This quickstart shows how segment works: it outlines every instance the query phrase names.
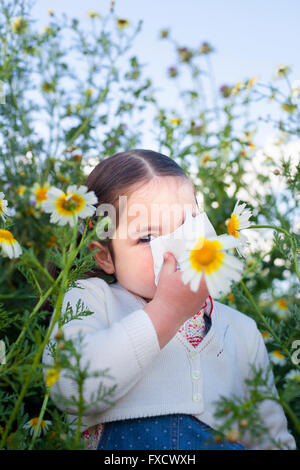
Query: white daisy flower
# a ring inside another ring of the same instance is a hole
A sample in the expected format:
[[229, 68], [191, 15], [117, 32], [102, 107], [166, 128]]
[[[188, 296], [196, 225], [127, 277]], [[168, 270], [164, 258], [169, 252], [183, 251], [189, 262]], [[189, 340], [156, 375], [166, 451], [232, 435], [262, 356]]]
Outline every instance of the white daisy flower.
[[18, 256], [22, 253], [22, 249], [18, 242], [16, 241], [14, 237], [10, 231], [1, 229], [0, 232], [0, 246], [2, 250], [2, 255], [5, 257], [9, 257], [10, 259], [20, 257]]
[[67, 189], [67, 193], [65, 193], [60, 189], [53, 187], [47, 192], [48, 199], [42, 202], [42, 206], [46, 213], [51, 213], [50, 222], [55, 223], [62, 226], [68, 223], [72, 228], [74, 225], [72, 211], [74, 211], [75, 219], [77, 224], [78, 217], [83, 218], [89, 217], [93, 215], [96, 209], [93, 205], [97, 203], [98, 200], [93, 191], [87, 192], [88, 188], [85, 186], [78, 187], [74, 185], [70, 185]]
[[291, 98], [293, 102], [296, 102], [300, 96], [300, 80], [296, 80], [292, 83], [291, 88]]
[[265, 343], [266, 344], [272, 342], [272, 338], [273, 339], [271, 335], [268, 331], [261, 331], [261, 334]]
[[282, 366], [286, 364], [286, 359], [284, 355], [281, 351], [277, 350], [275, 350], [270, 353], [269, 354], [270, 360], [273, 364], [278, 365], [282, 365]]
[[238, 200], [236, 204], [229, 220], [227, 224], [228, 228], [228, 234], [233, 236], [237, 238], [239, 242], [238, 246], [236, 248], [240, 256], [246, 257], [243, 252], [243, 248], [246, 248], [249, 244], [247, 238], [239, 231], [249, 227], [250, 225], [249, 219], [252, 215], [252, 213], [249, 209], [245, 209], [247, 205], [244, 203], [240, 205]]
[[274, 79], [280, 79], [286, 76], [291, 72], [291, 67], [286, 64], [279, 64], [276, 68], [274, 76]]
[[9, 216], [8, 215], [7, 206], [8, 204], [6, 199], [5, 201], [5, 196], [3, 192], [0, 192], [0, 215], [4, 222], [5, 221], [5, 217]]
[[286, 300], [284, 298], [280, 298], [276, 300], [275, 307], [275, 312], [279, 320], [284, 320], [290, 317], [290, 313], [288, 309], [288, 305]]
[[300, 382], [300, 371], [296, 369], [291, 369], [285, 376], [285, 381], [295, 380], [296, 381]]
[[34, 197], [33, 201], [39, 206], [41, 206], [43, 201], [47, 200], [48, 198], [47, 193], [49, 190], [51, 186], [50, 183], [47, 182], [42, 185], [36, 182], [33, 186], [31, 190], [32, 194], [33, 192]]
[[[28, 421], [23, 427], [30, 430], [30, 434], [33, 435], [33, 434], [38, 422], [39, 417], [35, 417]], [[52, 422], [48, 420], [43, 420], [42, 418], [38, 432], [38, 435], [39, 437], [42, 431], [45, 435], [49, 426]]]
[[241, 278], [244, 266], [242, 262], [235, 257], [226, 253], [225, 250], [237, 247], [238, 242], [235, 237], [225, 234], [220, 236], [210, 236], [206, 237], [202, 235], [196, 237], [196, 241], [194, 240], [188, 244], [186, 252], [180, 257], [179, 262], [182, 272], [182, 280], [185, 285], [190, 282], [191, 290], [196, 292], [200, 283], [202, 275], [204, 275], [209, 292], [213, 298], [218, 298], [224, 294], [228, 294], [231, 290], [231, 281], [238, 282]]

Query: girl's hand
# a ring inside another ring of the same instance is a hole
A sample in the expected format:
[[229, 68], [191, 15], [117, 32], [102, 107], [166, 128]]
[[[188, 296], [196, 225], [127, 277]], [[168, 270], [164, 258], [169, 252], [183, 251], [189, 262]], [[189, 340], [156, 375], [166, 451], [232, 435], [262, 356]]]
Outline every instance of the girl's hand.
[[164, 310], [169, 311], [172, 316], [179, 319], [182, 323], [199, 311], [200, 308], [209, 294], [204, 275], [203, 275], [197, 291], [193, 292], [190, 287], [190, 283], [184, 286], [182, 279], [182, 271], [176, 271], [176, 258], [171, 252], [167, 252], [167, 260], [165, 260], [160, 274], [156, 292], [152, 301], [162, 306]]
[[163, 348], [173, 337], [184, 322], [198, 312], [200, 308], [209, 294], [204, 276], [203, 275], [198, 290], [194, 293], [190, 288], [190, 284], [184, 285], [181, 278], [182, 271], [176, 271], [176, 259], [172, 253], [168, 253], [168, 259], [165, 260], [160, 274], [156, 292], [153, 299], [144, 307], [144, 311], [148, 314], [156, 330], [160, 348]]

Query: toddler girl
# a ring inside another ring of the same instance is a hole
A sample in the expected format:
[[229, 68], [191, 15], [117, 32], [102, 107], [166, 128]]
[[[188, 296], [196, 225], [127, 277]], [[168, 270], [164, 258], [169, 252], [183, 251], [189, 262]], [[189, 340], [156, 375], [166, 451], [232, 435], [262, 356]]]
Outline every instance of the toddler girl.
[[[90, 250], [98, 250], [95, 255], [96, 268], [87, 279], [78, 281], [78, 287], [70, 289], [65, 295], [62, 313], [69, 302], [75, 312], [79, 298], [93, 314], [67, 323], [62, 327], [65, 339], [75, 339], [80, 331], [83, 338], [81, 365], [88, 366], [90, 373], [108, 370], [110, 377], [90, 377], [86, 380], [83, 395], [84, 401], [90, 405], [83, 414], [82, 434], [87, 440], [89, 448], [111, 450], [131, 450], [266, 449], [276, 448], [272, 439], [280, 441], [283, 448], [295, 449], [295, 440], [288, 431], [286, 418], [280, 405], [272, 400], [265, 400], [257, 405], [262, 421], [268, 432], [256, 440], [246, 433], [239, 437], [235, 428], [222, 439], [215, 439], [221, 422], [214, 415], [216, 409], [215, 404], [222, 396], [247, 398], [246, 379], [251, 377], [251, 364], [266, 371], [269, 364], [268, 354], [261, 335], [253, 319], [211, 298], [203, 275], [197, 293], [181, 281], [181, 271], [176, 271], [176, 260], [171, 252], [165, 261], [156, 287], [149, 236], [158, 237], [173, 232], [185, 222], [185, 207], [191, 207], [193, 217], [199, 213], [194, 186], [181, 167], [171, 158], [153, 151], [137, 149], [116, 154], [103, 160], [96, 166], [87, 179], [86, 186], [98, 197], [98, 208], [114, 207], [116, 216], [113, 222], [113, 233], [104, 241], [93, 241], [89, 246]], [[58, 394], [66, 398], [78, 397], [77, 385], [62, 371], [59, 379], [51, 389], [51, 397], [59, 408]], [[94, 400], [101, 381], [106, 388], [116, 385], [111, 402]], [[76, 419], [77, 407], [68, 406], [67, 410], [70, 421]], [[43, 358], [44, 364], [51, 364], [52, 358], [46, 347]], [[273, 394], [277, 394], [272, 373], [269, 381]], [[172, 219], [170, 212], [175, 203], [180, 209]], [[94, 219], [107, 213], [97, 211]], [[53, 341], [57, 330], [55, 326], [51, 336]]]

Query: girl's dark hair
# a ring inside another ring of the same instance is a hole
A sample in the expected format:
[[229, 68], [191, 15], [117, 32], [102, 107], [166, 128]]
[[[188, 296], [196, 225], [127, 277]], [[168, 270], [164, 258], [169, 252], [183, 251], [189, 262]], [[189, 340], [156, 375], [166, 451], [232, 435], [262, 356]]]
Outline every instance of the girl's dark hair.
[[[134, 149], [118, 153], [103, 159], [92, 171], [87, 178], [84, 184], [88, 187], [88, 191], [94, 191], [98, 200], [97, 207], [103, 204], [112, 204], [115, 208], [116, 222], [115, 231], [118, 227], [119, 219], [119, 198], [121, 195], [129, 197], [131, 193], [135, 191], [141, 186], [148, 182], [155, 176], [173, 176], [182, 178], [192, 183], [185, 172], [174, 160], [167, 156], [154, 151], [141, 149]], [[91, 277], [97, 276], [106, 278], [109, 283], [118, 281], [114, 275], [109, 275], [96, 265], [93, 270], [84, 274]], [[115, 264], [115, 256], [112, 244], [112, 237], [99, 242], [107, 246], [114, 264]], [[92, 222], [96, 222], [98, 218], [95, 211], [93, 218], [91, 216]], [[79, 243], [82, 235], [78, 234], [77, 243]], [[196, 191], [193, 184], [195, 197], [196, 201]], [[102, 215], [109, 215], [105, 213]]]

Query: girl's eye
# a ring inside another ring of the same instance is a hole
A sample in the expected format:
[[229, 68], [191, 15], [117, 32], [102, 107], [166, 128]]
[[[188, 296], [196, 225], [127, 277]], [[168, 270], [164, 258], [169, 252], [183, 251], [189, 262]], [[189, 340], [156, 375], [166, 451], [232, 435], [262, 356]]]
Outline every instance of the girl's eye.
[[152, 234], [147, 234], [147, 236], [145, 236], [139, 239], [139, 243], [147, 243], [150, 241], [148, 240], [144, 240], [146, 239], [150, 236], [152, 236]]

